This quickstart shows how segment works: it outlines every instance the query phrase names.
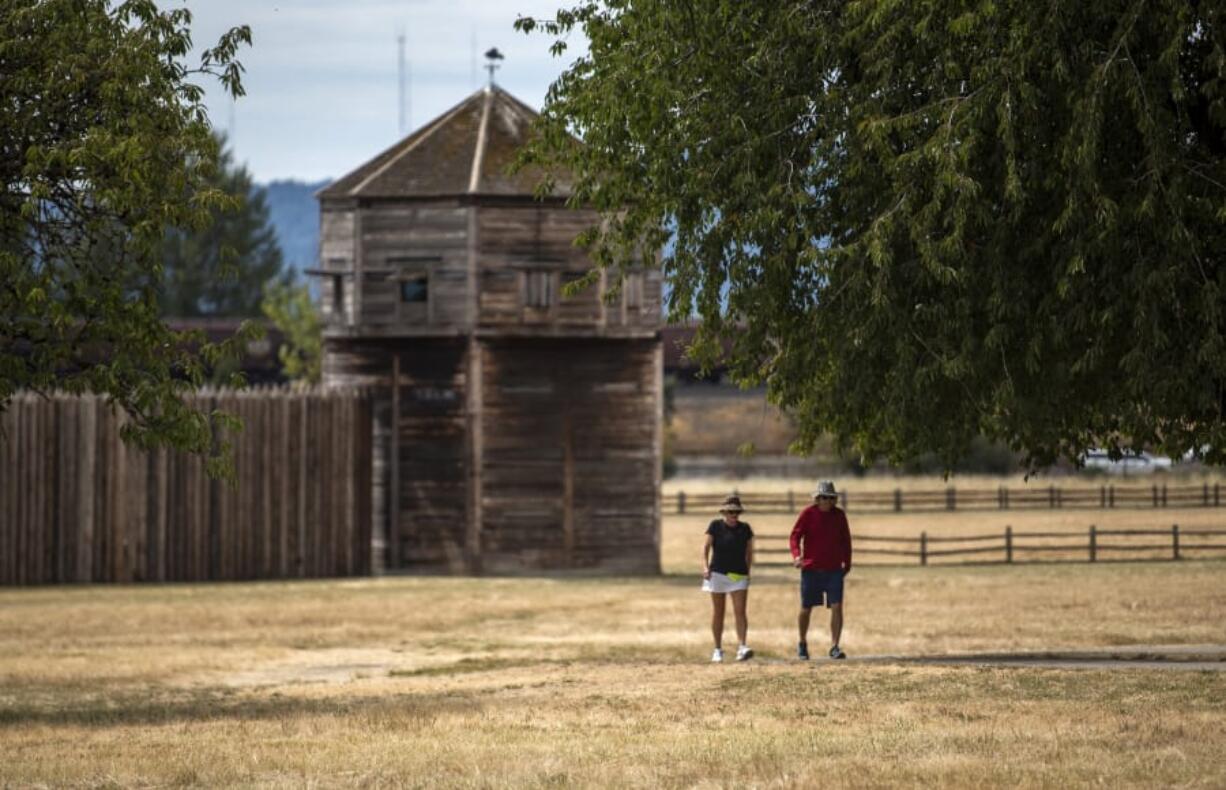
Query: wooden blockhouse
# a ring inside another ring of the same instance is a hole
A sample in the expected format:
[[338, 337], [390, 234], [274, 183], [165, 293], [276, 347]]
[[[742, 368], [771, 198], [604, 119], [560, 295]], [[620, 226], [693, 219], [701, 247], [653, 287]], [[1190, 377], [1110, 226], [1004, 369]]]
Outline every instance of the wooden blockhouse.
[[535, 116], [534, 111], [501, 89], [485, 88], [319, 193], [321, 225], [320, 301], [325, 322], [323, 376], [327, 385], [367, 385], [375, 390], [374, 533], [386, 567], [476, 573], [578, 568], [658, 573], [662, 413], [661, 278], [657, 267], [631, 272], [614, 302], [605, 300], [609, 275], [575, 297], [563, 296], [563, 287], [591, 269], [591, 260], [573, 243], [577, 235], [599, 219], [594, 212], [568, 209], [563, 178], [547, 199], [533, 197], [540, 172], [506, 173]]

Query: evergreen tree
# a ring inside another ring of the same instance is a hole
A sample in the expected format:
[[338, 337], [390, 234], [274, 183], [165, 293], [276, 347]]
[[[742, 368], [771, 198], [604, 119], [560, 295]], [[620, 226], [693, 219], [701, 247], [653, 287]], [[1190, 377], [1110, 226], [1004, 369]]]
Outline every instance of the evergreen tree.
[[160, 302], [163, 315], [181, 317], [215, 316], [258, 317], [265, 287], [275, 281], [285, 282], [287, 278], [274, 229], [271, 225], [263, 189], [256, 188], [246, 166], [236, 166], [222, 139], [218, 143], [220, 153], [215, 171], [209, 181], [210, 187], [232, 198], [235, 208], [214, 208], [210, 213], [210, 221], [203, 227], [167, 230], [163, 243], [163, 275]]

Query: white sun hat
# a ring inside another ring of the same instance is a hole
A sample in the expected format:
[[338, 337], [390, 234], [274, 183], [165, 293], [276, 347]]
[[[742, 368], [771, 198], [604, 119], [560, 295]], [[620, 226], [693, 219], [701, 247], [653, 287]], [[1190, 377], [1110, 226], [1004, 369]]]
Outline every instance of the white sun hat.
[[819, 482], [816, 491], [812, 493], [813, 498], [824, 497], [833, 497], [837, 498], [839, 494], [835, 487], [834, 481], [824, 480]]

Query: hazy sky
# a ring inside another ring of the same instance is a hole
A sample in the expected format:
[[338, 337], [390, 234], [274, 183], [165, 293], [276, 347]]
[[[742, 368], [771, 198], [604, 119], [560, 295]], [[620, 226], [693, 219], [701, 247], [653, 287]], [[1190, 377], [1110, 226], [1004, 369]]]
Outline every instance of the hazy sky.
[[403, 31], [408, 67], [408, 131], [419, 127], [486, 83], [483, 52], [495, 45], [506, 57], [495, 78], [498, 84], [535, 108], [540, 107], [549, 84], [584, 48], [578, 35], [562, 59], [550, 56], [547, 36], [518, 34], [511, 26], [518, 15], [549, 16], [567, 0], [188, 0], [159, 0], [163, 8], [186, 6], [193, 12], [193, 39], [198, 50], [212, 45], [227, 28], [244, 23], [252, 27], [253, 45], [240, 51], [247, 95], [232, 103], [213, 81], [206, 83], [213, 125], [229, 133], [236, 156], [260, 182], [289, 178], [312, 180], [340, 177], [399, 139], [397, 33]]

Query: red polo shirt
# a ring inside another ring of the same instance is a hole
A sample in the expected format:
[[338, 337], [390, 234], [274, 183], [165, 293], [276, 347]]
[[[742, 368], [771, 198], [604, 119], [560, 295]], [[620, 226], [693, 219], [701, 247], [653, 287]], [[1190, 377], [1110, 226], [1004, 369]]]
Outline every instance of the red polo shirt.
[[801, 512], [790, 535], [790, 545], [793, 558], [803, 557], [802, 568], [829, 571], [851, 568], [851, 540], [848, 522], [844, 512], [836, 506], [825, 513], [815, 503]]

